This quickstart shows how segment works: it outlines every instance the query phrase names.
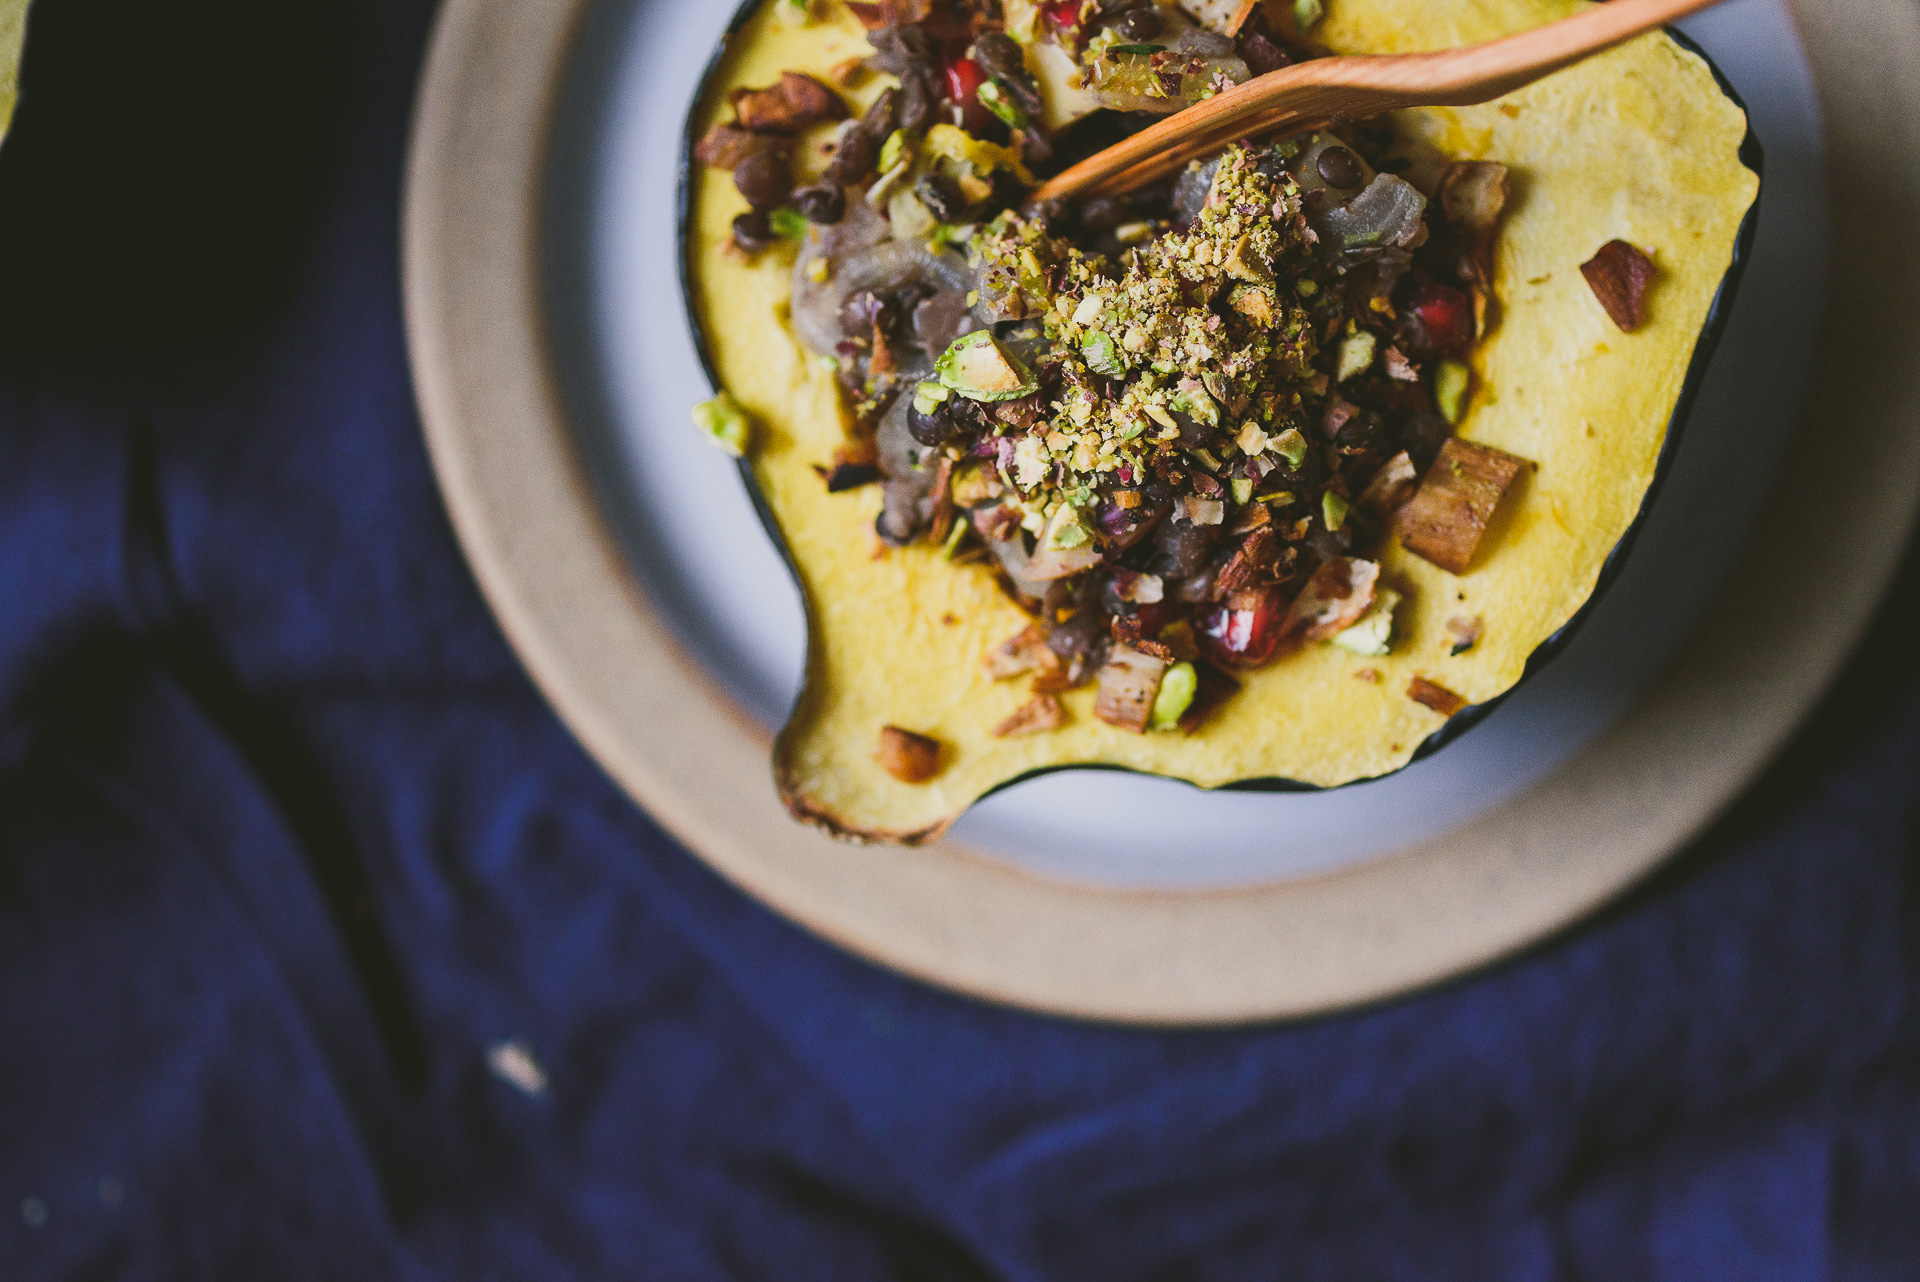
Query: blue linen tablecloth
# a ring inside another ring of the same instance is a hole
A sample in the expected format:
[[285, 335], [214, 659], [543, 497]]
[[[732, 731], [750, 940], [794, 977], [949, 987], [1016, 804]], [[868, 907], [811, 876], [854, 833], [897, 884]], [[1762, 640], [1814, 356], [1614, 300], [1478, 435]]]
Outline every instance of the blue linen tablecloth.
[[415, 420], [398, 305], [396, 227], [404, 132], [431, 9], [425, 0], [39, 0], [17, 128], [0, 165], [0, 1279], [1488, 1279], [1909, 1279], [1920, 1275], [1920, 1057], [1916, 1056], [1913, 792], [1920, 755], [1914, 571], [1815, 726], [1704, 844], [1631, 900], [1513, 963], [1394, 1006], [1289, 1027], [1169, 1035], [1051, 1022], [934, 992], [849, 959], [737, 895], [659, 833], [587, 760], [529, 686], [470, 583], [438, 502]]

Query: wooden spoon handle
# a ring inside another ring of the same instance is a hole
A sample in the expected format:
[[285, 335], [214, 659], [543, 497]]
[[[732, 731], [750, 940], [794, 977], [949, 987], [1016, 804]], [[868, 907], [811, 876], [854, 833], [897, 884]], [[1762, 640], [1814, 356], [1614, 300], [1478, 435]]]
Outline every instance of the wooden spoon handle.
[[1396, 56], [1347, 56], [1311, 60], [1264, 75], [1173, 115], [1074, 166], [1042, 185], [1033, 195], [1036, 202], [1088, 194], [1117, 194], [1174, 173], [1194, 158], [1256, 133], [1296, 132], [1310, 123], [1363, 118], [1414, 106], [1475, 104], [1498, 98], [1562, 68], [1721, 0], [1613, 0], [1568, 18], [1498, 40], [1458, 49]]

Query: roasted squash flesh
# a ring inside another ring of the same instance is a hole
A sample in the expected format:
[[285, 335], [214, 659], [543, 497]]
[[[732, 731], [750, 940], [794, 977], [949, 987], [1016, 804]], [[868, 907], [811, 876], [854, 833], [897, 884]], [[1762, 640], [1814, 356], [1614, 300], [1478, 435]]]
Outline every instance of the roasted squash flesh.
[[[817, 471], [844, 441], [844, 412], [832, 375], [796, 342], [786, 321], [793, 259], [780, 251], [750, 259], [731, 248], [731, 223], [747, 207], [722, 170], [692, 169], [686, 245], [693, 312], [712, 371], [757, 424], [746, 464], [806, 597], [811, 633], [805, 689], [778, 740], [773, 765], [780, 792], [797, 815], [850, 838], [911, 842], [935, 838], [983, 794], [1037, 770], [1099, 764], [1176, 778], [1207, 788], [1264, 779], [1331, 788], [1404, 768], [1447, 717], [1407, 693], [1420, 680], [1479, 705], [1511, 691], [1534, 653], [1586, 606], [1610, 557], [1642, 513], [1700, 342], [1758, 192], [1758, 177], [1740, 158], [1748, 122], [1702, 58], [1661, 33], [1642, 38], [1489, 106], [1402, 113], [1396, 127], [1453, 160], [1498, 160], [1513, 172], [1513, 196], [1492, 264], [1498, 318], [1471, 356], [1473, 392], [1458, 437], [1536, 464], [1517, 479], [1463, 573], [1451, 573], [1389, 541], [1380, 576], [1400, 594], [1391, 652], [1373, 657], [1318, 643], [1241, 677], [1245, 686], [1196, 732], [1131, 733], [1096, 718], [1094, 686], [1064, 693], [1065, 723], [1033, 733], [996, 734], [1034, 698], [1025, 681], [996, 681], [982, 658], [1029, 623], [984, 565], [952, 565], [936, 547], [883, 548], [872, 534], [881, 499], [874, 488], [831, 494]], [[1576, 0], [1330, 0], [1318, 38], [1337, 52], [1405, 52], [1479, 42], [1585, 8]], [[862, 26], [838, 4], [810, 26], [783, 25], [768, 4], [735, 35], [695, 111], [694, 136], [727, 119], [729, 95], [797, 70], [821, 77], [868, 50]], [[1580, 266], [1615, 239], [1643, 248], [1659, 270], [1641, 326], [1623, 334], [1585, 281]], [[937, 774], [907, 783], [874, 758], [883, 726], [927, 736], [945, 747]], [[1457, 643], [1463, 615], [1479, 625], [1472, 646]], [[877, 81], [849, 95], [856, 111], [882, 88]], [[802, 139], [803, 166], [824, 135]]]

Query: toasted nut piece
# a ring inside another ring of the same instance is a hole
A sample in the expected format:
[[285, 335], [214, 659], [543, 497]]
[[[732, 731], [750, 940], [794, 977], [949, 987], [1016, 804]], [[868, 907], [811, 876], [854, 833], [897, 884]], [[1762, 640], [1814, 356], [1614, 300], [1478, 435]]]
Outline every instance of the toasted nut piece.
[[1409, 698], [1449, 718], [1455, 715], [1468, 706], [1466, 698], [1426, 678], [1416, 676], [1410, 684], [1407, 692]]
[[1058, 699], [1049, 695], [1042, 694], [1036, 696], [994, 728], [993, 735], [1002, 738], [1024, 736], [1056, 729], [1065, 722], [1065, 709]]
[[729, 125], [715, 125], [696, 144], [694, 155], [700, 164], [733, 171], [750, 157], [770, 152], [783, 162], [787, 160], [787, 149], [790, 145], [786, 140], [771, 138]]
[[1447, 622], [1446, 629], [1450, 637], [1454, 642], [1451, 653], [1457, 655], [1467, 652], [1477, 644], [1483, 633], [1483, 622], [1478, 616], [1456, 616]]
[[881, 729], [874, 759], [891, 775], [905, 784], [924, 784], [940, 772], [941, 742], [932, 738], [889, 725]]
[[1407, 549], [1453, 574], [1465, 574], [1497, 507], [1527, 462], [1503, 451], [1453, 438], [1447, 441], [1411, 503], [1401, 512], [1400, 534]]
[[1582, 265], [1581, 270], [1590, 287], [1616, 326], [1624, 332], [1631, 333], [1645, 323], [1645, 299], [1657, 270], [1649, 256], [1633, 244], [1615, 239], [1601, 248], [1593, 259]]
[[1509, 169], [1500, 163], [1481, 161], [1465, 161], [1452, 164], [1442, 177], [1439, 192], [1442, 209], [1448, 221], [1476, 235], [1489, 235], [1494, 231], [1510, 200], [1511, 184]]
[[1329, 638], [1358, 622], [1371, 608], [1377, 595], [1381, 568], [1378, 563], [1354, 558], [1335, 558], [1320, 566], [1301, 590], [1289, 610], [1282, 632], [1289, 643], [1308, 644]]
[[1146, 732], [1162, 680], [1169, 665], [1167, 660], [1116, 644], [1101, 672], [1094, 714], [1101, 720], [1120, 728], [1142, 734]]
[[1005, 680], [1033, 671], [1049, 671], [1059, 666], [1059, 659], [1047, 644], [1045, 637], [1037, 626], [1031, 626], [995, 647], [984, 657], [983, 666], [994, 680]]
[[867, 77], [867, 69], [864, 57], [854, 56], [835, 64], [830, 73], [834, 82], [842, 88], [850, 89], [858, 87]]
[[833, 89], [812, 77], [787, 70], [776, 85], [758, 89], [744, 88], [735, 91], [732, 98], [741, 127], [755, 133], [791, 134], [819, 122], [846, 119], [850, 113], [845, 103]]
[[1389, 512], [1405, 504], [1416, 492], [1419, 476], [1409, 455], [1404, 449], [1383, 465], [1370, 481], [1358, 500], [1359, 506], [1366, 510], [1377, 514]]

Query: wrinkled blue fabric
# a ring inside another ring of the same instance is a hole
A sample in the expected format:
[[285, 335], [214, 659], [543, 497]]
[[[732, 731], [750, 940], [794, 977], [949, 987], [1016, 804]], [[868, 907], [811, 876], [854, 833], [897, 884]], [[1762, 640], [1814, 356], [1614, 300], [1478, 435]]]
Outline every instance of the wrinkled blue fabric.
[[[431, 13], [426, 0], [38, 0], [18, 130], [0, 157], [0, 1279], [956, 1279], [1474, 1279], [1910, 1279], [1920, 1274], [1920, 1060], [1916, 1055], [1913, 797], [1920, 754], [1914, 571], [1815, 724], [1709, 839], [1629, 900], [1511, 963], [1387, 1007], [1291, 1026], [1170, 1035], [1048, 1021], [935, 992], [850, 959], [736, 894], [668, 840], [597, 772], [534, 693], [492, 624], [452, 541], [423, 451], [404, 361], [395, 228], [407, 114]], [[519, 1090], [487, 1057], [513, 1043], [546, 1070], [545, 1091]]]

